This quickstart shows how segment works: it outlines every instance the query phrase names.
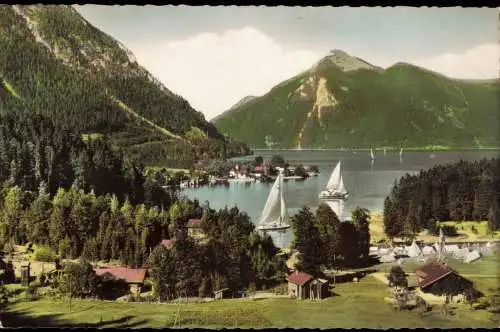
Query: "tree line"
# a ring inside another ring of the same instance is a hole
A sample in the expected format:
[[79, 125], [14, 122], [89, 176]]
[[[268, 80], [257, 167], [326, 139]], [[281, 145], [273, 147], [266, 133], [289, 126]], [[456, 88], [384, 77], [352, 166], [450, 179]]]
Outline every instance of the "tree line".
[[470, 162], [464, 161], [445, 165], [438, 165], [414, 175], [407, 174], [394, 184], [390, 194], [384, 201], [384, 231], [391, 238], [398, 236], [411, 237], [426, 228], [433, 233], [437, 232], [436, 221], [462, 221], [466, 220], [475, 221], [481, 221], [488, 220], [488, 228], [492, 231], [500, 230], [500, 159], [484, 160]]
[[333, 210], [327, 204], [321, 204], [314, 215], [307, 207], [302, 208], [292, 219], [292, 224], [295, 236], [293, 243], [293, 247], [300, 253], [299, 258], [300, 262], [297, 266], [298, 269], [314, 275], [320, 275], [325, 268], [346, 268], [358, 266], [367, 260], [369, 256], [370, 233], [369, 232], [369, 211], [358, 207], [352, 213], [352, 220], [341, 222]]

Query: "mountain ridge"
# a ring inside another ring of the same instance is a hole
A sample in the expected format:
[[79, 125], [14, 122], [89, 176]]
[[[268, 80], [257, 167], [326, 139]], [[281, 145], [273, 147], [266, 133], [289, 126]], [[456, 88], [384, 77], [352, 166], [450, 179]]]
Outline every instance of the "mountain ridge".
[[[146, 158], [162, 155], [161, 159], [173, 161], [184, 150], [185, 162], [199, 158], [248, 153], [248, 148], [222, 134], [183, 98], [171, 91], [143, 67], [139, 65], [133, 54], [124, 44], [96, 28], [71, 6], [63, 5], [0, 5], [0, 71], [2, 78], [23, 100], [23, 105], [4, 97], [5, 110], [19, 108], [49, 114], [54, 122], [78, 132], [110, 133], [115, 143], [130, 151], [138, 158]], [[134, 145], [148, 141], [153, 148], [145, 155]], [[192, 130], [204, 132], [205, 138], [198, 135], [194, 142]], [[153, 163], [162, 163], [158, 159]]]
[[[339, 50], [335, 50], [310, 68], [274, 86], [269, 92], [253, 100], [251, 105], [243, 105], [226, 112], [213, 121], [219, 130], [256, 148], [267, 146], [267, 142], [277, 143], [280, 148], [323, 148], [366, 147], [374, 145], [417, 147], [431, 145], [458, 146], [483, 146], [499, 144], [498, 129], [499, 117], [498, 106], [499, 80], [486, 80], [481, 82], [449, 78], [439, 73], [411, 64], [400, 62], [383, 69]], [[254, 135], [259, 131], [263, 135]], [[392, 125], [395, 120], [398, 126]]]

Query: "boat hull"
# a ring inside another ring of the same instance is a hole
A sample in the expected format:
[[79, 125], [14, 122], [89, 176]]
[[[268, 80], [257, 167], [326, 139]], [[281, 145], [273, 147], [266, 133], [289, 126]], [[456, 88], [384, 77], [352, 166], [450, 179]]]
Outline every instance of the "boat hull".
[[323, 200], [331, 200], [346, 199], [348, 196], [348, 194], [337, 193], [333, 192], [334, 193], [324, 191], [320, 193], [319, 198]]
[[285, 226], [258, 226], [257, 229], [261, 231], [278, 231], [285, 230], [291, 228], [291, 226], [289, 225]]

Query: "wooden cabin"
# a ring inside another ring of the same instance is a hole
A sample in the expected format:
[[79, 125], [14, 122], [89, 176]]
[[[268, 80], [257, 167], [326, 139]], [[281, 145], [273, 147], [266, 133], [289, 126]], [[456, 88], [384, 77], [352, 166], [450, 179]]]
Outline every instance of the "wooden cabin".
[[295, 298], [303, 300], [304, 299], [308, 299], [315, 300], [322, 299], [326, 294], [325, 286], [327, 285], [327, 281], [322, 279], [317, 279], [306, 273], [295, 270], [288, 277], [288, 292], [289, 296]]
[[476, 297], [481, 295], [478, 291], [474, 289], [472, 281], [469, 280], [461, 276], [454, 270], [445, 263], [440, 261], [432, 261], [417, 269], [415, 273], [418, 277], [418, 286], [421, 292], [425, 294], [430, 294], [442, 298], [443, 300], [450, 299], [453, 301], [460, 301], [472, 295]]
[[186, 224], [187, 232], [188, 230], [188, 235], [194, 238], [200, 238], [204, 237], [204, 234], [201, 227], [201, 219], [189, 219], [188, 223]]
[[118, 268], [99, 268], [94, 270], [98, 276], [103, 276], [106, 274], [110, 274], [116, 279], [120, 279], [125, 281], [129, 287], [130, 292], [134, 295], [138, 297], [144, 284], [147, 274], [147, 269], [140, 269]]

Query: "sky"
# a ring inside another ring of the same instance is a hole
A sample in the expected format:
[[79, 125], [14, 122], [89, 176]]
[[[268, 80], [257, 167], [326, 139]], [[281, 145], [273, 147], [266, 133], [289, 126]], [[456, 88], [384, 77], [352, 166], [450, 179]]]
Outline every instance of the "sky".
[[498, 77], [500, 52], [499, 41], [499, 11], [495, 8], [467, 8], [455, 7], [441, 8], [385, 7], [331, 7], [197, 6], [132, 6], [74, 5], [76, 9], [92, 24], [121, 42], [134, 53], [138, 62], [155, 76], [170, 90], [186, 98], [193, 107], [203, 113], [208, 120], [223, 112], [248, 95], [260, 96], [268, 92], [273, 86], [311, 67], [331, 50], [339, 49], [384, 68], [401, 61], [415, 64], [451, 77], [477, 79]]

